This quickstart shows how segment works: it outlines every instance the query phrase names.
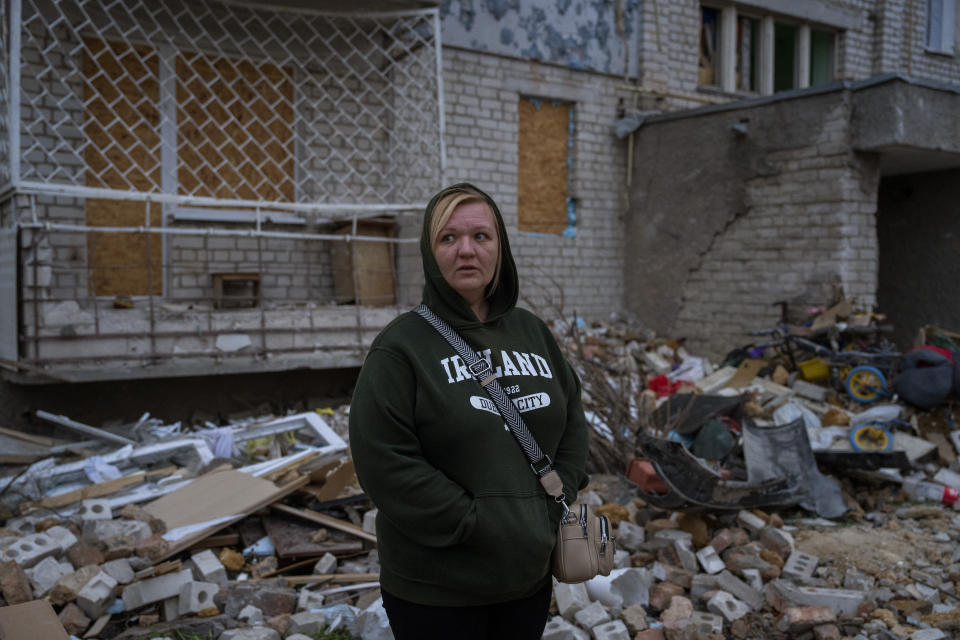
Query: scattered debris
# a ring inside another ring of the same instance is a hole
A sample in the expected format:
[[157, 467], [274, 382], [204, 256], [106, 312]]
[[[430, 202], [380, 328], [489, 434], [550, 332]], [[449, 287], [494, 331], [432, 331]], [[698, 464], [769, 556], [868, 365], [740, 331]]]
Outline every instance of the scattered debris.
[[[812, 319], [807, 331], [791, 331], [772, 346], [740, 348], [719, 367], [686, 351], [681, 341], [665, 340], [615, 317], [608, 324], [555, 323], [554, 328], [581, 377], [591, 433], [590, 484], [581, 497], [611, 517], [620, 548], [613, 573], [576, 586], [557, 583], [544, 638], [907, 638], [948, 637], [960, 628], [957, 490], [960, 483], [960, 432], [949, 399], [922, 410], [886, 390], [872, 403], [862, 402], [873, 382], [849, 387], [838, 353], [847, 322], [865, 336], [875, 319], [858, 317], [851, 305], [838, 305]], [[373, 506], [358, 487], [346, 441], [349, 406], [284, 416], [236, 415], [230, 424], [166, 424], [146, 414], [133, 425], [98, 428], [46, 413], [43, 417], [93, 441], [54, 440], [3, 428], [5, 477], [0, 478], [0, 591], [7, 606], [0, 608], [0, 638], [147, 638], [195, 636], [217, 638], [312, 636], [336, 629], [362, 640], [391, 637], [381, 599]], [[816, 339], [823, 332], [822, 366], [782, 347]], [[924, 339], [951, 338], [949, 332], [925, 328]]]

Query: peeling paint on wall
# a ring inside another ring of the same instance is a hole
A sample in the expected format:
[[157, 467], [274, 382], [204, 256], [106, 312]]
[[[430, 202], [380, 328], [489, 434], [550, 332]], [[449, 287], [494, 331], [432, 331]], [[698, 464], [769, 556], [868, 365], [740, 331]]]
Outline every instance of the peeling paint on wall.
[[636, 77], [638, 70], [640, 0], [526, 0], [522, 3], [518, 0], [442, 0], [440, 7], [444, 43], [460, 47], [563, 65], [568, 67]]

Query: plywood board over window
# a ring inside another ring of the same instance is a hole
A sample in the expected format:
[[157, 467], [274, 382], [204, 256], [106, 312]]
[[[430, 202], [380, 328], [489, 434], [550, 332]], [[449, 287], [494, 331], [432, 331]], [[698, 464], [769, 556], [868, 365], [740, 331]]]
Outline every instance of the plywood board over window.
[[[159, 61], [155, 51], [147, 47], [85, 38], [85, 52], [82, 63], [85, 107], [83, 130], [85, 138], [86, 186], [147, 192], [156, 190], [160, 180], [160, 129], [158, 69]], [[92, 233], [88, 234], [89, 287], [92, 294], [103, 296], [160, 294], [162, 290], [161, 268], [162, 244], [159, 236], [141, 233]], [[147, 204], [142, 202], [99, 199], [87, 199], [86, 204], [87, 225], [134, 227], [161, 225], [160, 207], [154, 206], [147, 221]]]
[[197, 196], [264, 201], [292, 201], [294, 197], [293, 85], [289, 71], [275, 65], [221, 57], [216, 58], [194, 53], [182, 53], [177, 57], [178, 149], [180, 160], [178, 174], [180, 193]]
[[569, 152], [571, 104], [522, 97], [519, 102], [518, 169], [518, 228], [522, 231], [560, 234], [568, 225], [567, 203], [568, 199], [568, 156]]

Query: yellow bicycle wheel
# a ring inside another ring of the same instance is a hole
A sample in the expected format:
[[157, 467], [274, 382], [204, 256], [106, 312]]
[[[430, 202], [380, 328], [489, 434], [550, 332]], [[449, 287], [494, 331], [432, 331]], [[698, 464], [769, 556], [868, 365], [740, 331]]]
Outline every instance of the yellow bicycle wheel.
[[875, 401], [886, 394], [886, 382], [882, 373], [873, 366], [862, 365], [852, 369], [846, 378], [846, 389], [850, 396], [861, 403], [870, 403]]

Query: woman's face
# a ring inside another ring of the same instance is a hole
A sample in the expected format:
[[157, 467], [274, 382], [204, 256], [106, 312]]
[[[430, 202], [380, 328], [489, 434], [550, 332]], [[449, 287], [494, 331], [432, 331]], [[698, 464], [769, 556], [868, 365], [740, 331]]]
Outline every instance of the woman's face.
[[472, 305], [483, 299], [485, 291], [495, 272], [499, 251], [499, 242], [495, 220], [489, 205], [482, 201], [470, 201], [458, 205], [449, 219], [439, 232], [435, 243], [434, 254], [441, 273], [448, 284]]

